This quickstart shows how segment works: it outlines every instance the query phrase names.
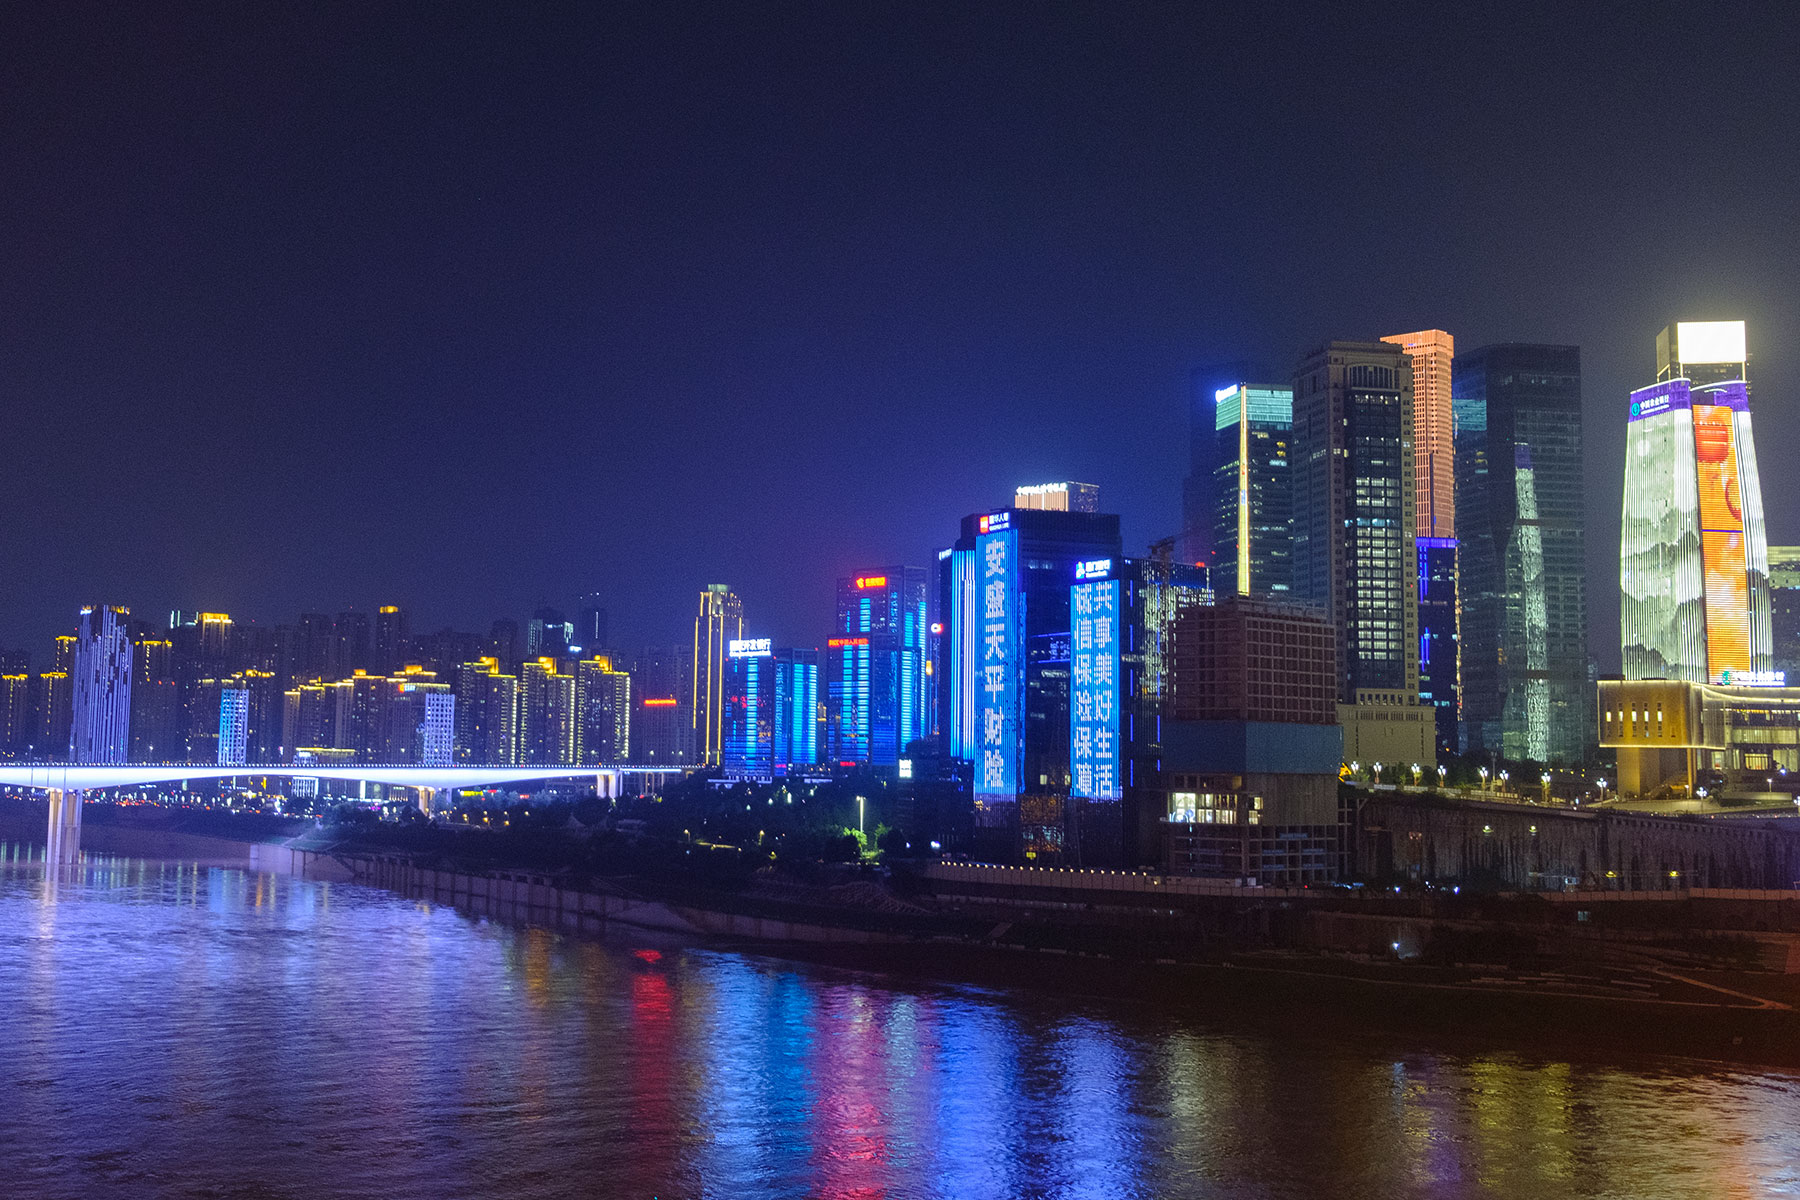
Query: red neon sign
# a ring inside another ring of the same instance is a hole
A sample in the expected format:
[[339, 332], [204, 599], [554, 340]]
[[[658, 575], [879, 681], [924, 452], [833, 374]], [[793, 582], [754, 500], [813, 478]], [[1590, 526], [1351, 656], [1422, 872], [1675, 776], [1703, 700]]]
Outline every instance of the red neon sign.
[[865, 646], [869, 644], [869, 638], [834, 638], [827, 641], [830, 648]]
[[857, 577], [854, 581], [856, 588], [861, 589], [874, 588], [886, 586], [887, 582], [887, 576], [867, 576], [865, 577]]
[[643, 702], [646, 707], [664, 707], [675, 706], [678, 701], [674, 698], [646, 698]]

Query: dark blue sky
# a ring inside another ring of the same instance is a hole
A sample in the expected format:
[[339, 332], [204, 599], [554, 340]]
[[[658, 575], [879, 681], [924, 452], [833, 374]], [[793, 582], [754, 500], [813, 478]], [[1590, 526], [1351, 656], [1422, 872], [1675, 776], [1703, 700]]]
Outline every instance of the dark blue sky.
[[1800, 541], [1800, 504], [1784, 475], [1800, 439], [1792, 398], [1800, 387], [1800, 42], [1792, 7], [1603, 6], [1285, 7], [1274, 13], [1207, 5], [657, 5], [14, 6], [0, 33], [0, 446], [5, 446], [0, 642], [43, 650], [84, 599], [221, 610], [273, 624], [304, 610], [403, 603], [419, 628], [470, 627], [600, 590], [623, 645], [684, 634], [697, 588], [725, 580], [743, 593], [751, 631], [811, 645], [824, 635], [836, 575], [930, 557], [964, 513], [1004, 503], [1016, 482], [1084, 478], [1124, 517], [1128, 550], [1177, 529], [1190, 369], [1245, 356], [1287, 365], [1318, 341], [1443, 326], [1463, 344], [1536, 339], [1582, 346], [1587, 394], [1592, 645], [1603, 666], [1616, 664], [1616, 552], [1625, 391], [1652, 378], [1654, 332], [1670, 318], [1746, 317], [1771, 541]]

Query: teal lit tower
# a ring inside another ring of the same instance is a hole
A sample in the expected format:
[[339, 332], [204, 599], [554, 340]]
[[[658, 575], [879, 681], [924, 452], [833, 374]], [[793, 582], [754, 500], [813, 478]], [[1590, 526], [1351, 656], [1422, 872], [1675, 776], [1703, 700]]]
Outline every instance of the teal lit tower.
[[1291, 523], [1294, 510], [1289, 453], [1293, 427], [1293, 392], [1291, 387], [1238, 382], [1215, 392], [1216, 463], [1213, 475], [1213, 584], [1221, 593], [1275, 597], [1287, 596], [1291, 589]]

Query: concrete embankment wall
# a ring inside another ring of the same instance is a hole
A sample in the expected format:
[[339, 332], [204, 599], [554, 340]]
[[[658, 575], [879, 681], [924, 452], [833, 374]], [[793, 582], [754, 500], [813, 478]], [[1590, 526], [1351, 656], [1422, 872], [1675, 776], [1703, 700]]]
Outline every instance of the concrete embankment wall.
[[570, 932], [600, 932], [608, 923], [691, 935], [773, 942], [834, 943], [877, 943], [910, 940], [894, 933], [687, 906], [659, 900], [565, 888], [548, 877], [520, 871], [473, 874], [420, 867], [401, 857], [344, 855], [279, 846], [258, 846], [251, 859], [259, 869], [339, 882], [352, 882], [451, 905], [498, 919], [538, 924]]
[[1664, 816], [1612, 810], [1581, 810], [1381, 792], [1364, 801], [1359, 812], [1355, 867], [1364, 876], [1383, 878], [1398, 875], [1437, 880], [1459, 879], [1518, 889], [1559, 888], [1571, 879], [1586, 887], [1643, 891], [1693, 888], [1790, 889], [1800, 883], [1800, 835], [1787, 820]]

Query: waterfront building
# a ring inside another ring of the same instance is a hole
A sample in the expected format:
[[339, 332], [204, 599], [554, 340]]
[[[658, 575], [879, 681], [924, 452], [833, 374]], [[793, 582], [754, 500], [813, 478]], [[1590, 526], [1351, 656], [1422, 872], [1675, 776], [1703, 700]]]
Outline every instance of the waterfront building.
[[1213, 579], [1226, 594], [1282, 597], [1290, 592], [1293, 506], [1290, 450], [1293, 428], [1293, 393], [1291, 387], [1245, 382], [1219, 389], [1215, 395], [1216, 465], [1213, 478]]
[[1189, 606], [1177, 619], [1172, 630], [1168, 690], [1161, 735], [1165, 864], [1170, 873], [1221, 876], [1284, 884], [1323, 882], [1341, 870], [1337, 775], [1344, 756], [1338, 713], [1337, 635], [1319, 612], [1299, 605], [1228, 595], [1215, 604]]
[[632, 682], [630, 674], [615, 668], [612, 656], [596, 654], [576, 664], [577, 738], [575, 761], [587, 764], [615, 765], [628, 761], [630, 751]]
[[1599, 743], [1616, 754], [1618, 795], [1633, 799], [1696, 797], [1703, 788], [1712, 797], [1774, 791], [1781, 775], [1800, 771], [1800, 688], [1715, 683], [1675, 679], [1601, 680], [1598, 685]]
[[131, 687], [133, 676], [133, 649], [129, 634], [129, 610], [121, 606], [95, 605], [82, 608], [78, 618], [71, 681], [72, 700], [70, 760], [79, 763], [125, 763], [130, 752]]
[[1071, 592], [1078, 564], [1113, 563], [1122, 558], [1117, 515], [1012, 508], [965, 517], [958, 541], [940, 561], [940, 587], [949, 617], [947, 739], [951, 755], [972, 762], [976, 837], [988, 855], [1061, 856], [1068, 826], [1065, 809], [1070, 787], [1071, 690], [1070, 686]]
[[363, 761], [432, 765], [448, 765], [453, 761], [455, 738], [455, 697], [449, 684], [438, 680], [434, 673], [417, 666], [412, 666], [380, 681], [382, 743], [380, 749]]
[[1455, 538], [1419, 536], [1415, 539], [1418, 565], [1419, 651], [1419, 694], [1421, 702], [1431, 709], [1436, 747], [1440, 753], [1453, 754], [1459, 752], [1459, 674], [1457, 542]]
[[1347, 745], [1364, 733], [1405, 762], [1436, 763], [1432, 711], [1420, 704], [1418, 603], [1411, 360], [1401, 347], [1390, 343], [1335, 341], [1312, 352], [1301, 361], [1294, 376], [1294, 471], [1293, 598], [1320, 610], [1336, 630], [1340, 715]]
[[722, 751], [724, 704], [723, 693], [728, 644], [743, 637], [742, 601], [724, 584], [711, 584], [700, 593], [692, 646], [692, 676], [689, 694], [694, 760], [704, 765], [719, 765]]
[[1454, 369], [1461, 719], [1458, 738], [1464, 753], [1546, 762], [1579, 763], [1586, 758], [1592, 728], [1586, 632], [1583, 449], [1580, 350], [1570, 345], [1496, 344], [1459, 354]]
[[920, 567], [894, 567], [838, 580], [836, 625], [827, 647], [828, 760], [840, 766], [870, 766], [891, 771], [911, 744], [927, 736], [927, 573]]
[[1077, 482], [1056, 482], [1043, 484], [1026, 485], [1015, 488], [1015, 508], [1097, 514], [1099, 510], [1099, 490], [1097, 485]]
[[54, 638], [52, 658], [52, 670], [67, 673], [74, 671], [77, 638], [73, 635], [59, 635]]
[[1665, 678], [1709, 683], [1772, 682], [1774, 672], [1768, 562], [1761, 493], [1751, 421], [1744, 322], [1680, 322], [1658, 336], [1658, 383], [1631, 393], [1628, 419], [1620, 568], [1622, 659], [1627, 680]]

